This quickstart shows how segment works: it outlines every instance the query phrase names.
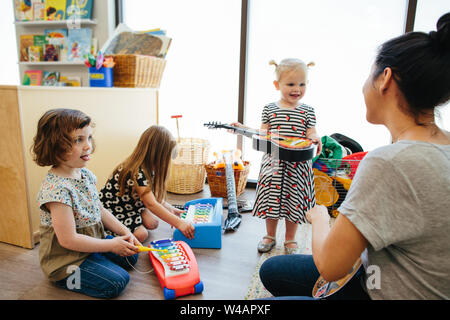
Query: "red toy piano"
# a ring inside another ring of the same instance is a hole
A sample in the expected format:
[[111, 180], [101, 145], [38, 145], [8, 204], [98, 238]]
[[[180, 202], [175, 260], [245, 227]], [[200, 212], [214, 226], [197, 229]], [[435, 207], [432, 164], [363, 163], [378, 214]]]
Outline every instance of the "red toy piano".
[[155, 272], [164, 291], [164, 295], [165, 299], [173, 299], [182, 296], [199, 293], [203, 292], [203, 284], [200, 278], [197, 263], [192, 249], [183, 241], [174, 241], [170, 239], [151, 241], [149, 248], [158, 249], [163, 251], [150, 251], [149, 255], [154, 268]]

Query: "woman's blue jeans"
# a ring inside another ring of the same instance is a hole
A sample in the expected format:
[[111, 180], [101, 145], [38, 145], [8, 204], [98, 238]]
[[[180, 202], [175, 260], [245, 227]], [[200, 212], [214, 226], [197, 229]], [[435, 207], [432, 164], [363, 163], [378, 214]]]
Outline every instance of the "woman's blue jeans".
[[[98, 298], [113, 298], [119, 296], [128, 284], [130, 277], [126, 269], [128, 269], [136, 264], [139, 255], [137, 254], [127, 257], [123, 257], [113, 253], [110, 252], [106, 253], [96, 253], [90, 254], [83, 263], [79, 266], [77, 275], [73, 274], [62, 280], [55, 282], [56, 285], [65, 289]], [[79, 282], [76, 286], [76, 281], [72, 281], [74, 276], [79, 276]], [[107, 238], [112, 238], [112, 236], [107, 236]]]
[[[259, 272], [261, 281], [266, 289], [277, 299], [313, 300], [312, 291], [315, 284], [320, 275], [313, 261], [312, 255], [304, 255], [297, 254], [293, 255], [285, 255], [272, 257], [268, 259], [262, 264]], [[325, 299], [330, 300], [365, 300], [370, 299], [361, 284], [362, 271], [360, 269], [347, 284], [336, 293]]]

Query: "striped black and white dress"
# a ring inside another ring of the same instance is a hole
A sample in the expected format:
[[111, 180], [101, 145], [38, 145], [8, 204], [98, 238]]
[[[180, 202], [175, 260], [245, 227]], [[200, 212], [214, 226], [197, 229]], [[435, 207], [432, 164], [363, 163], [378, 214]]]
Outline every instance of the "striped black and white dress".
[[[311, 160], [300, 162], [292, 162], [276, 159], [269, 154], [263, 156], [257, 187], [255, 205], [253, 209], [253, 215], [265, 219], [280, 219], [284, 218], [296, 223], [300, 223], [305, 222], [305, 215], [307, 211], [315, 205], [314, 181]], [[306, 130], [316, 125], [316, 116], [313, 108], [305, 104], [300, 104], [294, 109], [280, 108], [276, 102], [268, 104], [264, 107], [262, 115], [262, 123], [270, 125], [270, 132], [293, 137], [306, 137]]]

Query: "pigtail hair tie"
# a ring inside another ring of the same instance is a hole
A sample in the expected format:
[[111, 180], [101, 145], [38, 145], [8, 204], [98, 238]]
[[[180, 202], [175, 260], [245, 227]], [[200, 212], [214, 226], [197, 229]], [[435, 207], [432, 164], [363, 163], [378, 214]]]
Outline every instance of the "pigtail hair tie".
[[269, 65], [275, 65], [273, 66], [278, 67], [278, 64], [274, 61], [276, 60], [270, 60], [269, 63]]

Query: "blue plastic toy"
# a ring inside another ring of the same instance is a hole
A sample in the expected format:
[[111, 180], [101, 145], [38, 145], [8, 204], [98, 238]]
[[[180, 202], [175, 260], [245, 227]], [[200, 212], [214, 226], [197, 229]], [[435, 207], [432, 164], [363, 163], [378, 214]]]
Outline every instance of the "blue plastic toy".
[[184, 206], [186, 213], [181, 215], [181, 218], [192, 222], [195, 228], [195, 235], [193, 239], [188, 239], [177, 228], [174, 232], [173, 237], [174, 242], [177, 240], [186, 242], [191, 248], [221, 248], [221, 244], [222, 232], [221, 228], [222, 222], [223, 202], [222, 198], [206, 198], [189, 201]]

